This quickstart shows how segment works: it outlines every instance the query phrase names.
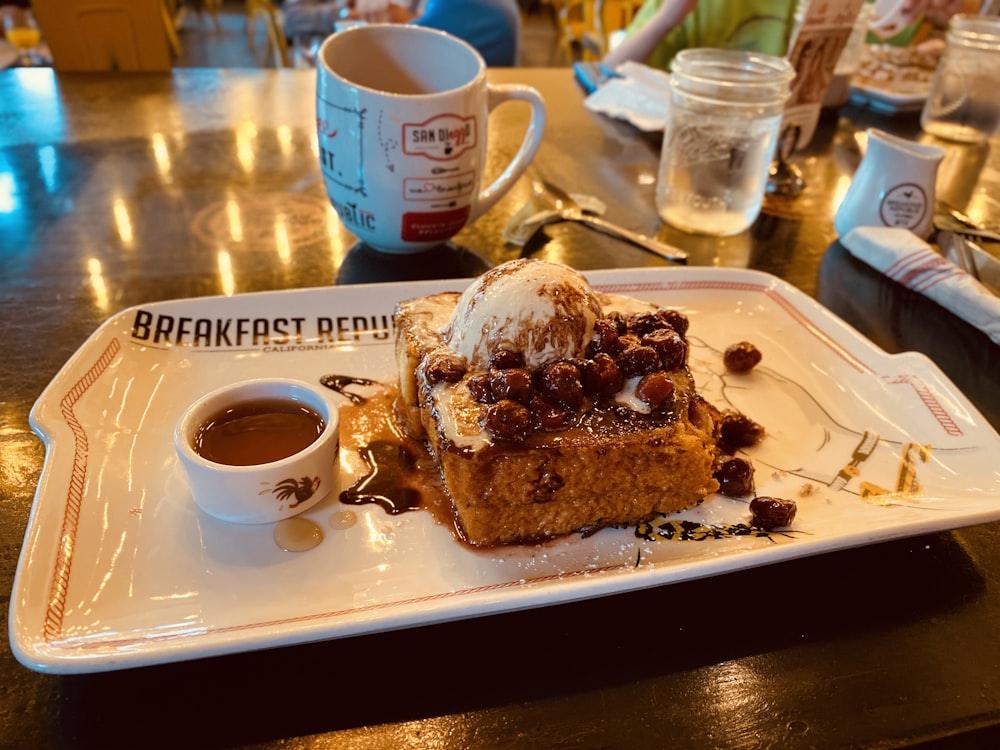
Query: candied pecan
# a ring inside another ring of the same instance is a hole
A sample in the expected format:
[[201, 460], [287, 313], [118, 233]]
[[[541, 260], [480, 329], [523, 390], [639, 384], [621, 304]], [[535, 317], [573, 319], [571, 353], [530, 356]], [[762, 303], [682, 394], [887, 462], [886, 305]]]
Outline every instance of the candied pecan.
[[505, 349], [499, 349], [494, 353], [490, 359], [489, 364], [491, 368], [501, 370], [515, 368], [522, 368], [526, 365], [523, 355], [519, 352]]
[[657, 311], [657, 316], [675, 330], [682, 338], [686, 336], [687, 331], [689, 327], [689, 320], [684, 314], [678, 311], [669, 309], [662, 308]]
[[532, 393], [531, 373], [526, 369], [522, 368], [512, 368], [508, 369], [490, 369], [489, 374], [491, 392], [496, 400], [510, 399], [523, 404], [529, 404]]
[[643, 313], [635, 313], [628, 315], [626, 319], [628, 331], [636, 336], [641, 337], [663, 327], [663, 322], [655, 312], [647, 312]]
[[759, 349], [752, 343], [746, 341], [742, 341], [730, 345], [724, 352], [723, 359], [725, 367], [731, 371], [739, 373], [749, 372], [761, 361], [762, 355]]
[[642, 377], [636, 387], [636, 397], [654, 409], [661, 407], [673, 398], [675, 389], [674, 383], [667, 373], [662, 371], [656, 371]]
[[574, 365], [567, 361], [559, 361], [544, 366], [540, 372], [539, 385], [545, 396], [563, 405], [575, 409], [583, 403], [583, 389], [580, 370]]
[[764, 427], [740, 412], [730, 410], [722, 413], [717, 421], [719, 428], [719, 447], [729, 453], [733, 453], [736, 449], [748, 447], [755, 445], [762, 439], [765, 433]]
[[426, 379], [432, 384], [443, 382], [454, 383], [460, 381], [467, 371], [467, 363], [464, 357], [446, 348], [442, 347], [431, 352], [427, 357], [425, 368]]
[[769, 531], [789, 526], [794, 519], [797, 509], [795, 501], [765, 496], [753, 498], [750, 504], [750, 508], [752, 516], [751, 525]]
[[606, 315], [603, 319], [608, 321], [614, 325], [616, 330], [619, 335], [625, 334], [627, 331], [627, 323], [623, 314], [617, 311], [612, 311]]
[[624, 387], [624, 376], [619, 366], [610, 355], [603, 353], [597, 353], [592, 360], [586, 360], [580, 365], [584, 393], [592, 398], [611, 397], [618, 393]]
[[642, 345], [654, 348], [659, 355], [662, 367], [667, 370], [674, 370], [684, 364], [687, 358], [687, 345], [681, 336], [672, 328], [661, 328], [644, 335], [641, 340]]
[[481, 373], [468, 378], [467, 386], [474, 400], [480, 403], [488, 404], [493, 403], [497, 400], [492, 392], [490, 375], [487, 373]]
[[617, 360], [619, 366], [626, 377], [644, 375], [660, 369], [660, 357], [656, 350], [651, 347], [638, 344], [632, 344], [623, 351]]
[[504, 440], [517, 441], [523, 440], [531, 431], [531, 411], [524, 405], [508, 399], [504, 399], [488, 406], [485, 414], [484, 427], [488, 434], [495, 438]]
[[531, 412], [538, 426], [542, 429], [548, 431], [555, 430], [565, 426], [571, 421], [574, 415], [574, 410], [536, 391], [532, 397], [531, 404]]
[[624, 349], [624, 345], [620, 338], [618, 327], [614, 321], [607, 319], [598, 319], [595, 324], [593, 335], [587, 346], [586, 352], [588, 357], [593, 357], [599, 353], [605, 353], [615, 357]]
[[736, 457], [726, 457], [717, 466], [714, 473], [714, 477], [720, 484], [719, 492], [730, 497], [742, 497], [753, 493], [754, 489], [753, 477], [754, 473], [753, 468], [749, 461]]

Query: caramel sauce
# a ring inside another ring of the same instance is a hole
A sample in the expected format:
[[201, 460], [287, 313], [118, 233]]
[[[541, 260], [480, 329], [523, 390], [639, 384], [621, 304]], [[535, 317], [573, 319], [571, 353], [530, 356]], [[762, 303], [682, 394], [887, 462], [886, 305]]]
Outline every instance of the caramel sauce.
[[319, 414], [299, 402], [282, 399], [260, 399], [234, 404], [216, 413], [199, 426], [193, 441], [194, 450], [202, 457], [215, 463], [233, 466], [245, 466], [269, 463], [294, 455], [316, 441], [325, 428], [325, 422]]
[[353, 504], [376, 503], [389, 513], [394, 515], [422, 507], [422, 495], [419, 488], [412, 486], [411, 479], [414, 475], [415, 459], [404, 444], [383, 440], [375, 440], [358, 448], [359, 453], [369, 468], [369, 472], [340, 494], [341, 502]]
[[[458, 539], [463, 537], [456, 528], [452, 510], [435, 463], [425, 444], [402, 434], [393, 413], [397, 390], [395, 386], [381, 385], [372, 397], [359, 398], [355, 393], [351, 403], [340, 408], [340, 450], [356, 454], [363, 464], [360, 478], [340, 493], [339, 500], [346, 505], [377, 504], [390, 514], [395, 515], [421, 509], [431, 512], [437, 521], [454, 529]], [[341, 377], [336, 382], [342, 386], [348, 379]], [[333, 376], [327, 376], [323, 382], [333, 382]]]

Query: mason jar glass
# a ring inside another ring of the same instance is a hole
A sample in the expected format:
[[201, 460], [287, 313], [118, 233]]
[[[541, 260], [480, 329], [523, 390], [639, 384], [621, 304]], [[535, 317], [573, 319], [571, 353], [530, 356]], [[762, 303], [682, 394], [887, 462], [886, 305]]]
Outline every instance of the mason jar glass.
[[926, 132], [947, 140], [971, 143], [985, 142], [1000, 129], [1000, 87], [997, 82], [997, 71], [1000, 66], [1000, 17], [959, 14], [952, 17], [946, 36], [946, 45], [937, 67], [929, 95], [921, 114], [921, 125]]
[[735, 50], [699, 48], [680, 51], [671, 67], [671, 113], [665, 128], [657, 185], [657, 211], [664, 222], [688, 232], [721, 236], [738, 234], [750, 226], [760, 212], [786, 100], [796, 71], [786, 60], [774, 56]]

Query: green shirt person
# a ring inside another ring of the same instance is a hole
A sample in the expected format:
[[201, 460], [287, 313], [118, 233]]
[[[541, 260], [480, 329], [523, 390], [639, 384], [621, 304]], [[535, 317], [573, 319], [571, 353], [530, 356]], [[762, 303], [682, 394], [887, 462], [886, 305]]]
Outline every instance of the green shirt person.
[[740, 49], [782, 56], [786, 53], [794, 21], [797, 0], [647, 0], [637, 13], [626, 33], [626, 38], [603, 58], [602, 64], [611, 70], [627, 60], [642, 62], [652, 67], [668, 70], [673, 57], [682, 49], [700, 47]]

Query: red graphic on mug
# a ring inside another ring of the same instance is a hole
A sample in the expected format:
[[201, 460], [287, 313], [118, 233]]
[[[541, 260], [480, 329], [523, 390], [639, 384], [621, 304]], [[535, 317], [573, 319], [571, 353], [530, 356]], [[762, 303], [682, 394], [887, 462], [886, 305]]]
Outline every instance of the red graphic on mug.
[[471, 211], [469, 205], [451, 210], [431, 212], [408, 212], [403, 215], [401, 239], [405, 241], [420, 242], [442, 242], [451, 238], [465, 226]]
[[462, 117], [457, 115], [443, 114], [434, 117], [422, 123], [407, 123], [403, 125], [403, 154], [422, 156], [438, 161], [449, 161], [476, 147], [477, 143], [476, 116]]
[[327, 138], [332, 138], [336, 137], [338, 130], [332, 126], [332, 125], [326, 118], [316, 117], [316, 127], [319, 134]]

